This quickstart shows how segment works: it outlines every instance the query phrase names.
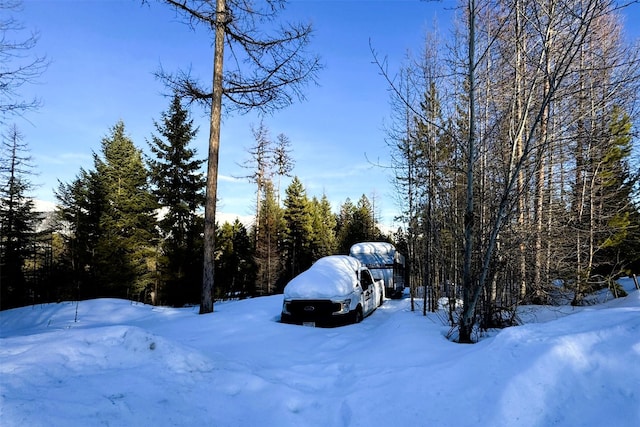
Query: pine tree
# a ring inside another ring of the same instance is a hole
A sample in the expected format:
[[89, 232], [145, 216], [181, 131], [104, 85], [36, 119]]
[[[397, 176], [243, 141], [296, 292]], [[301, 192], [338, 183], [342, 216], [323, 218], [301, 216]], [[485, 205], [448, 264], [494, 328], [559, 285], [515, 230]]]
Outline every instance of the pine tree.
[[221, 227], [217, 227], [216, 273], [217, 289], [218, 297], [225, 299], [244, 298], [254, 294], [255, 278], [255, 266], [253, 258], [253, 245], [244, 225], [237, 218], [233, 224], [225, 222]]
[[68, 278], [74, 289], [72, 296], [79, 299], [97, 297], [106, 293], [101, 286], [101, 279], [97, 277], [94, 260], [98, 243], [102, 237], [101, 218], [106, 206], [106, 196], [103, 184], [96, 172], [82, 169], [75, 180], [68, 184], [60, 182], [55, 195], [58, 201], [56, 211], [57, 220], [62, 223], [59, 228], [65, 243], [62, 263], [67, 265]]
[[305, 190], [299, 178], [295, 176], [293, 180], [286, 190], [284, 218], [286, 225], [284, 238], [284, 242], [286, 273], [285, 280], [289, 280], [308, 268], [311, 264], [312, 215], [311, 214], [311, 207], [307, 198]]
[[359, 241], [364, 241], [379, 240], [383, 238], [381, 233], [376, 224], [375, 219], [375, 213], [368, 197], [363, 194], [357, 203], [356, 210], [354, 214], [354, 230], [355, 238]]
[[141, 152], [126, 135], [123, 122], [118, 122], [111, 130], [111, 134], [102, 140], [102, 157], [95, 156], [96, 171], [105, 191], [105, 205], [100, 220], [101, 236], [97, 244], [95, 262], [96, 268], [110, 294], [117, 296], [128, 296], [133, 299], [146, 299], [145, 294], [154, 288], [155, 255], [156, 251], [155, 224], [155, 203], [149, 189], [148, 174], [143, 162]]
[[338, 252], [344, 254], [348, 254], [352, 245], [358, 242], [382, 240], [386, 240], [376, 225], [373, 210], [369, 199], [363, 194], [355, 207], [349, 198], [341, 207], [337, 220], [337, 226]]
[[266, 181], [262, 200], [259, 220], [258, 225], [254, 230], [255, 252], [255, 262], [257, 267], [256, 292], [261, 295], [273, 293], [280, 284], [283, 267], [281, 259], [282, 249], [282, 238], [285, 226], [283, 216], [283, 210], [277, 203], [272, 182]]
[[336, 227], [337, 245], [338, 253], [343, 254], [349, 254], [350, 248], [355, 241], [354, 237], [352, 236], [353, 228], [352, 224], [355, 212], [355, 207], [349, 197], [344, 202], [340, 207], [339, 212], [336, 217]]
[[[313, 79], [320, 66], [318, 58], [305, 59], [305, 48], [308, 43], [312, 27], [305, 25], [287, 25], [266, 31], [260, 27], [260, 23], [271, 26], [272, 20], [277, 18], [284, 4], [267, 2], [266, 6], [244, 0], [191, 1], [183, 0], [164, 0], [193, 23], [200, 22], [214, 33], [214, 50], [213, 83], [211, 89], [203, 88], [186, 74], [179, 78], [161, 73], [160, 77], [169, 84], [194, 100], [203, 101], [210, 108], [210, 131], [205, 210], [204, 255], [201, 314], [213, 312], [214, 275], [213, 254], [215, 247], [215, 218], [217, 194], [218, 163], [223, 96], [234, 107], [245, 112], [256, 108], [264, 112], [290, 105], [295, 97], [301, 98], [303, 85]], [[234, 59], [224, 67], [225, 47], [228, 43]]]
[[596, 179], [600, 187], [597, 193], [598, 214], [600, 218], [597, 231], [598, 237], [597, 241], [599, 250], [595, 257], [594, 266], [594, 273], [607, 277], [617, 277], [640, 259], [640, 239], [638, 239], [638, 220], [640, 212], [633, 204], [632, 197], [633, 189], [639, 181], [640, 167], [632, 173], [629, 163], [632, 147], [631, 121], [629, 116], [622, 111], [620, 107], [615, 106], [611, 114], [611, 119], [605, 137], [604, 154], [601, 158]]
[[0, 151], [3, 161], [0, 165], [0, 283], [0, 309], [23, 305], [31, 300], [29, 291], [23, 270], [26, 259], [29, 253], [35, 229], [37, 218], [34, 208], [33, 200], [27, 195], [32, 186], [27, 178], [31, 171], [30, 157], [26, 155], [27, 147], [22, 141], [22, 136], [15, 125], [3, 136]]
[[[197, 260], [202, 260], [202, 247], [196, 244], [204, 223], [198, 218], [198, 210], [204, 205], [204, 192], [205, 180], [201, 168], [204, 160], [194, 159], [197, 153], [189, 145], [197, 133], [187, 111], [182, 105], [178, 96], [174, 95], [168, 111], [162, 113], [161, 123], [154, 122], [155, 127], [160, 136], [153, 135], [149, 144], [152, 152], [156, 155], [156, 159], [148, 159], [151, 180], [154, 185], [153, 193], [164, 213], [158, 224], [162, 234], [163, 241], [159, 268], [162, 273], [162, 281], [166, 283], [168, 303], [181, 305], [185, 303], [186, 294], [198, 294], [197, 290], [190, 289], [195, 286], [200, 289], [202, 266]], [[190, 297], [188, 302], [195, 302]]]
[[319, 200], [314, 196], [311, 201], [312, 221], [312, 230], [311, 253], [312, 260], [314, 261], [322, 257], [335, 254], [337, 250], [336, 231], [336, 217], [331, 211], [331, 205], [326, 195]]

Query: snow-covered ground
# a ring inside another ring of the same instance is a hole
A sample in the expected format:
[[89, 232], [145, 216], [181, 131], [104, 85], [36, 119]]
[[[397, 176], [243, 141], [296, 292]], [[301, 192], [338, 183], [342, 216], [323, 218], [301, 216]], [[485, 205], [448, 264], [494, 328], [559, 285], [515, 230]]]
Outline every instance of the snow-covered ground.
[[434, 314], [424, 318], [420, 312], [410, 312], [408, 299], [388, 301], [360, 324], [331, 329], [312, 328], [278, 323], [282, 295], [216, 304], [214, 314], [199, 316], [196, 308], [175, 309], [133, 304], [124, 300], [104, 299], [80, 302], [76, 310], [75, 302], [41, 305], [0, 312], [0, 426], [441, 426], [640, 426], [640, 293], [627, 281], [623, 282], [630, 296], [584, 308], [523, 307], [522, 317], [536, 322], [501, 330], [472, 345], [461, 345], [446, 340], [448, 330]]

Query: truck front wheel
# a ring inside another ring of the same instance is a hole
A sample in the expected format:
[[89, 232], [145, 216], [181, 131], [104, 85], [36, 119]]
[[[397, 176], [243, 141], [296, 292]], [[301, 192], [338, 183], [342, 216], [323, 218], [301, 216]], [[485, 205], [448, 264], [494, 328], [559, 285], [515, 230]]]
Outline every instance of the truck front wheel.
[[355, 310], [354, 317], [354, 323], [360, 323], [363, 319], [363, 315], [361, 307], [359, 307]]

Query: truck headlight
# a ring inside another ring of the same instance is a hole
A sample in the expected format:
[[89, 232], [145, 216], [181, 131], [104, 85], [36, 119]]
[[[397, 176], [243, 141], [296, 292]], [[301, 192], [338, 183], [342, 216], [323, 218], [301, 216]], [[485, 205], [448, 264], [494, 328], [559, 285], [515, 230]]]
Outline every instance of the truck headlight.
[[287, 315], [291, 314], [288, 309], [288, 306], [291, 301], [287, 300], [285, 300], [283, 301], [282, 312], [283, 314], [287, 314]]
[[342, 301], [338, 301], [335, 303], [336, 307], [336, 311], [333, 312], [334, 315], [342, 314], [346, 314], [349, 313], [350, 309], [351, 299], [347, 299]]

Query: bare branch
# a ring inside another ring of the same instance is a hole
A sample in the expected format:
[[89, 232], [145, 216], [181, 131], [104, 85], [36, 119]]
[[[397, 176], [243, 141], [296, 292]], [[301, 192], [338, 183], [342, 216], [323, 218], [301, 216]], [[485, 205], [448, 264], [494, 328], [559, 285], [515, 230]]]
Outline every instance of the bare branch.
[[[285, 107], [293, 103], [295, 99], [304, 100], [303, 88], [309, 83], [316, 83], [315, 77], [322, 66], [317, 56], [310, 56], [306, 49], [310, 41], [312, 30], [310, 25], [298, 25], [290, 24], [272, 28], [271, 22], [284, 5], [285, 1], [266, 1], [262, 9], [255, 7], [254, 2], [247, 0], [233, 0], [227, 2], [228, 11], [224, 24], [227, 52], [233, 60], [227, 62], [223, 82], [223, 96], [230, 102], [224, 104], [227, 109], [244, 113], [253, 109], [268, 112]], [[191, 72], [168, 73], [161, 69], [156, 75], [170, 87], [191, 102], [209, 104], [212, 92], [191, 76]], [[215, 27], [216, 12], [214, 2], [202, 0], [162, 0], [187, 17], [192, 28], [201, 23], [211, 30]]]
[[7, 114], [15, 114], [20, 115], [29, 110], [36, 108], [40, 105], [40, 101], [36, 99], [28, 100], [21, 99], [20, 90], [24, 85], [32, 83], [45, 71], [48, 65], [48, 61], [45, 57], [33, 56], [29, 54], [38, 42], [38, 34], [34, 32], [25, 34], [25, 29], [23, 25], [7, 12], [11, 11], [18, 12], [20, 8], [20, 1], [0, 2], [0, 10], [4, 10], [0, 22], [0, 113], [3, 117], [2, 122]]

